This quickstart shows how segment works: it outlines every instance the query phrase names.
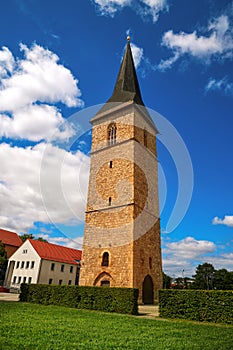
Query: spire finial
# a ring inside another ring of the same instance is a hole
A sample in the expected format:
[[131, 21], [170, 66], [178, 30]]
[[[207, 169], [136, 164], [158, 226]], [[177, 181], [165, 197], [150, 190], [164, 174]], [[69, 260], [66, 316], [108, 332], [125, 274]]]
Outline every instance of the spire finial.
[[127, 37], [127, 41], [130, 42], [130, 38], [131, 39], [129, 35]]

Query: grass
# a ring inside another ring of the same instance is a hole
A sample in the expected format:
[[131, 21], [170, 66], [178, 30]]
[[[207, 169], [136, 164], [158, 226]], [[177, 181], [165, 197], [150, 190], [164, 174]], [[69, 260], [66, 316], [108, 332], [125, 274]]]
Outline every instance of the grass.
[[202, 324], [184, 321], [174, 321], [150, 319], [146, 319], [139, 316], [133, 316], [103, 313], [94, 311], [80, 310], [62, 307], [52, 306], [44, 306], [35, 304], [11, 302], [2, 302], [0, 305], [0, 350], [28, 349], [59, 350], [81, 350], [104, 349], [109, 350], [114, 349], [136, 349], [145, 350], [149, 349], [164, 350], [174, 349], [179, 350], [183, 349], [188, 350], [200, 349], [207, 350], [229, 350], [233, 348], [233, 344], [232, 335], [233, 327], [229, 326], [208, 324]]

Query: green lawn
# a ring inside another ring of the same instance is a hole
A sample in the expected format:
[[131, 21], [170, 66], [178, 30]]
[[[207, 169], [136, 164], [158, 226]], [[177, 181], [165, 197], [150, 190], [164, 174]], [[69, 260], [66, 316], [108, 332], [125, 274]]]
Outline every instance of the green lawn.
[[229, 350], [233, 348], [233, 327], [221, 325], [200, 324], [184, 321], [173, 321], [149, 319], [142, 318], [141, 316], [132, 316], [116, 314], [110, 314], [92, 311], [82, 310], [53, 306], [43, 306], [34, 304], [14, 302], [2, 302], [0, 305], [0, 349], [7, 349], [11, 350], [20, 349], [38, 349], [49, 350], [66, 349], [70, 350], [77, 349], [82, 349], [86, 350], [93, 349], [138, 349], [143, 350], [152, 349], [165, 350], [174, 349], [178, 350], [182, 349], [189, 350], [195, 349], [200, 350]]

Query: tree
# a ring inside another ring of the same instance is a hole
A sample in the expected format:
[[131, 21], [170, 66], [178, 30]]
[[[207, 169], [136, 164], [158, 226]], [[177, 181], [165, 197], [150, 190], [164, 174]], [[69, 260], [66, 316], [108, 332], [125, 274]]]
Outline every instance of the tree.
[[[35, 239], [35, 237], [31, 234], [24, 234], [20, 236], [19, 236], [24, 243], [27, 239]], [[48, 242], [48, 241], [41, 237], [38, 237], [37, 240], [40, 241], [44, 242]]]
[[230, 272], [225, 269], [222, 269], [215, 271], [213, 281], [214, 289], [221, 290], [232, 290], [233, 288], [233, 272]]
[[22, 241], [24, 242], [28, 239], [34, 239], [34, 236], [31, 234], [24, 234], [19, 236]]
[[0, 241], [0, 281], [4, 281], [7, 265], [8, 260], [7, 259], [7, 253], [5, 249], [5, 247], [1, 240]]
[[205, 264], [199, 265], [196, 269], [196, 274], [192, 277], [194, 277], [194, 282], [192, 286], [192, 288], [197, 289], [202, 289], [206, 290], [213, 289], [213, 279], [215, 271], [214, 267], [212, 264], [208, 263], [203, 263]]
[[169, 289], [170, 287], [172, 278], [171, 277], [167, 275], [163, 272], [163, 289]]
[[41, 237], [38, 237], [37, 241], [38, 240], [39, 241], [48, 243], [49, 242], [45, 239]]

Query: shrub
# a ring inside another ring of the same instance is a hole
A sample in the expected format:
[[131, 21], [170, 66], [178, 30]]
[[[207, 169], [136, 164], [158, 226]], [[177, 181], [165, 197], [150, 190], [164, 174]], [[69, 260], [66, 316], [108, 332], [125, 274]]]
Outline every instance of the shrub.
[[159, 290], [159, 307], [160, 317], [171, 318], [178, 318], [199, 321], [203, 321], [219, 323], [225, 323], [232, 324], [233, 322], [232, 304], [233, 300], [233, 291], [199, 290]]
[[86, 309], [120, 313], [129, 314], [138, 314], [138, 305], [137, 301], [138, 297], [138, 290], [131, 288], [115, 288], [83, 286], [51, 285], [27, 284], [22, 284], [21, 287], [20, 301], [36, 303], [46, 305], [58, 305], [82, 309]]

